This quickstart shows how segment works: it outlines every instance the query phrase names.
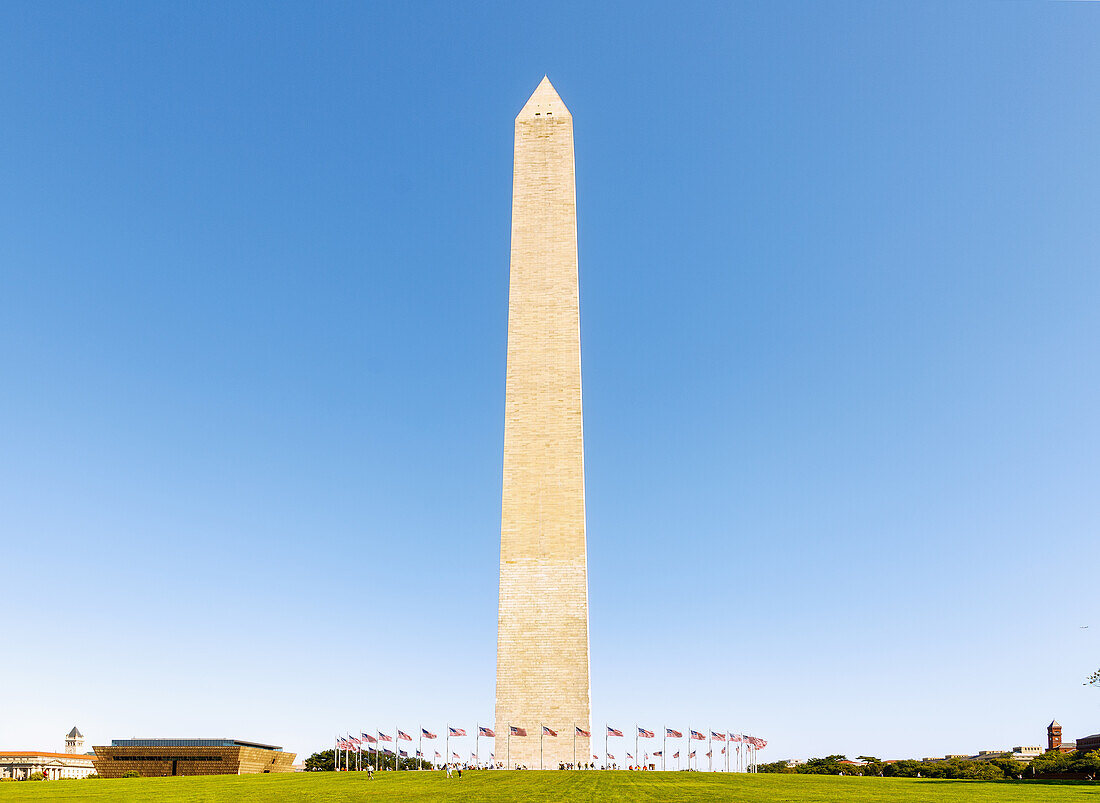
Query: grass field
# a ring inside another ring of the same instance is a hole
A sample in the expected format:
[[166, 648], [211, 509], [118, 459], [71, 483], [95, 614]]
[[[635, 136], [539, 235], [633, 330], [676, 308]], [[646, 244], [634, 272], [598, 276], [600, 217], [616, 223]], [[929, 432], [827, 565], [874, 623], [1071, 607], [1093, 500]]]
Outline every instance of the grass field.
[[371, 782], [361, 773], [303, 773], [267, 775], [0, 783], [0, 803], [23, 801], [153, 801], [168, 803], [196, 803], [200, 801], [244, 801], [251, 803], [286, 801], [316, 801], [320, 803], [351, 801], [395, 801], [408, 802], [487, 801], [659, 801], [672, 803], [708, 801], [821, 803], [827, 801], [986, 801], [990, 802], [1039, 801], [1046, 802], [1098, 800], [1100, 784], [1073, 782], [989, 782], [792, 775], [677, 773], [525, 771], [464, 773], [463, 778], [447, 780], [441, 772], [380, 773]]

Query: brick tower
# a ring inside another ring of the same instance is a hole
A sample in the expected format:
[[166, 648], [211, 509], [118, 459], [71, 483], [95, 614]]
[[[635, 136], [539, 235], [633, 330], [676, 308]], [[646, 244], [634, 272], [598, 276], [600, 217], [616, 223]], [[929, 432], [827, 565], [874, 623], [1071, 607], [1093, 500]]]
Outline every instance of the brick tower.
[[1048, 746], [1048, 750], [1060, 750], [1062, 745], [1062, 727], [1055, 719], [1047, 726]]
[[[575, 734], [575, 727], [590, 733], [589, 654], [577, 243], [573, 131], [571, 114], [545, 76], [515, 120], [515, 129], [500, 568], [495, 760], [534, 769], [558, 767], [558, 763], [590, 760], [590, 738]], [[510, 725], [526, 730], [527, 736], [509, 736]], [[558, 734], [541, 736], [544, 725]]]

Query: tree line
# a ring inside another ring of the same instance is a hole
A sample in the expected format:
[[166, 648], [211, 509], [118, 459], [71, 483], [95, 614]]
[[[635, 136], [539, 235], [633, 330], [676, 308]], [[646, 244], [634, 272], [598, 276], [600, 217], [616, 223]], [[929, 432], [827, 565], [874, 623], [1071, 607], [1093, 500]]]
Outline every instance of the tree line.
[[865, 763], [859, 765], [848, 763], [846, 756], [837, 754], [811, 759], [802, 764], [791, 766], [784, 760], [756, 766], [758, 772], [769, 773], [851, 775], [956, 779], [991, 780], [1046, 777], [1065, 774], [1091, 778], [1100, 777], [1100, 750], [1085, 753], [1080, 751], [1068, 753], [1052, 751], [1037, 756], [1029, 764], [1007, 757], [991, 757], [987, 759], [948, 759], [933, 761], [906, 759], [887, 762], [872, 756], [858, 756], [857, 760]]

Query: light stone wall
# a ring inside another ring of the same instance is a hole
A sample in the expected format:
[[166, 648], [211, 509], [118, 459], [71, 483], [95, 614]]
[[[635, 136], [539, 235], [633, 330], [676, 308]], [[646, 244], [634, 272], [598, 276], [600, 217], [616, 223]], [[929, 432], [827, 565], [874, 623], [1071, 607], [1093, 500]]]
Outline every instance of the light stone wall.
[[[574, 727], [590, 731], [590, 692], [578, 281], [573, 133], [572, 116], [545, 77], [516, 119], [515, 133], [499, 605], [495, 760], [549, 769], [574, 760]], [[576, 761], [591, 761], [589, 738], [576, 737]], [[544, 736], [540, 758], [540, 735], [543, 724], [557, 731], [558, 737]], [[526, 728], [527, 737], [509, 737], [509, 726]]]

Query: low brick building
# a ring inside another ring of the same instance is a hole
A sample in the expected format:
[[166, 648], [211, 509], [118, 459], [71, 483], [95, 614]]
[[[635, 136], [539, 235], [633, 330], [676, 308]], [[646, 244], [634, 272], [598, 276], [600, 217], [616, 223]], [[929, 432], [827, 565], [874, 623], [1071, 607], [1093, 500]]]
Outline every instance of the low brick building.
[[1100, 749], [1100, 734], [1094, 734], [1092, 735], [1078, 738], [1075, 745], [1077, 750], [1088, 752]]
[[135, 771], [144, 776], [243, 774], [278, 772], [291, 772], [296, 754], [283, 751], [281, 747], [232, 739], [122, 739], [112, 741], [111, 746], [96, 746], [94, 763], [97, 774], [105, 778], [120, 777], [128, 771]]

